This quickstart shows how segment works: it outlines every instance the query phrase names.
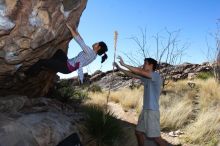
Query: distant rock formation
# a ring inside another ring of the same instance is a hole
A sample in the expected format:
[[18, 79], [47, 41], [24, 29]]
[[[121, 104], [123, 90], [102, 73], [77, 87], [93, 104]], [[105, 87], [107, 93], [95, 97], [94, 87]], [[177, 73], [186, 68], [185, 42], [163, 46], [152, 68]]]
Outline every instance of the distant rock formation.
[[[116, 90], [122, 87], [129, 87], [131, 88], [139, 86], [141, 84], [140, 80], [136, 79], [132, 79], [132, 78], [125, 75], [117, 70], [116, 69], [113, 77], [112, 74], [112, 70], [105, 72], [97, 71], [93, 74], [91, 75], [85, 74], [85, 82], [99, 85], [101, 87], [104, 89], [108, 89], [110, 85], [112, 78], [114, 78], [111, 87], [112, 90]], [[175, 66], [164, 63], [163, 62], [160, 66], [159, 71], [162, 76], [165, 76], [170, 79], [175, 81], [185, 79], [193, 80], [200, 72], [210, 72], [214, 71], [213, 70], [212, 64], [211, 66], [209, 62], [206, 62], [202, 64], [198, 64], [184, 63], [179, 65], [175, 65]], [[75, 79], [71, 79], [73, 83], [74, 86], [78, 85], [78, 81], [77, 78], [73, 78]]]
[[50, 58], [59, 48], [67, 52], [67, 46], [71, 38], [71, 34], [66, 26], [66, 22], [73, 25], [78, 26], [81, 15], [86, 6], [87, 0], [13, 0], [0, 0], [0, 95], [15, 94], [19, 94], [31, 96], [39, 96], [44, 95], [53, 84], [53, 82], [56, 78], [56, 74], [54, 72], [44, 71], [38, 76], [34, 78], [29, 78], [22, 81], [16, 80], [15, 75], [17, 71], [21, 72], [25, 70], [40, 59]]
[[195, 78], [198, 73], [201, 72], [209, 72], [213, 71], [213, 68], [209, 62], [205, 62], [201, 64], [197, 64], [185, 63], [179, 65], [173, 66], [174, 65], [163, 66], [163, 63], [162, 66], [160, 69], [160, 73], [163, 75], [161, 76], [168, 76], [168, 78], [173, 80], [175, 81], [183, 79], [191, 79]]

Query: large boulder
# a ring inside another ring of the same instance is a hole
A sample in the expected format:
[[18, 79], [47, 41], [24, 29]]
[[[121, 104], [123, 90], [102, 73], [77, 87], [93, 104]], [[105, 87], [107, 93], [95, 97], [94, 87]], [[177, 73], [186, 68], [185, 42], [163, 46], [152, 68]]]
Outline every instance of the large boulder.
[[21, 81], [16, 78], [17, 72], [22, 72], [28, 69], [29, 67], [40, 59], [50, 58], [59, 48], [67, 52], [68, 44], [71, 38], [71, 34], [65, 24], [67, 22], [72, 25], [78, 26], [81, 15], [86, 6], [87, 0], [16, 0], [0, 0], [0, 95], [15, 94], [19, 94], [31, 96], [41, 96], [46, 94], [56, 78], [56, 73], [48, 71], [43, 71], [36, 77], [32, 77]]
[[25, 96], [21, 96], [9, 95], [11, 96], [1, 97], [0, 108], [0, 146], [55, 146], [59, 143], [64, 139], [73, 133], [80, 134], [77, 127], [78, 122], [81, 118], [80, 113], [76, 113], [73, 109], [68, 108], [64, 109], [63, 103], [58, 101], [46, 98], [40, 97], [42, 98], [28, 98]]

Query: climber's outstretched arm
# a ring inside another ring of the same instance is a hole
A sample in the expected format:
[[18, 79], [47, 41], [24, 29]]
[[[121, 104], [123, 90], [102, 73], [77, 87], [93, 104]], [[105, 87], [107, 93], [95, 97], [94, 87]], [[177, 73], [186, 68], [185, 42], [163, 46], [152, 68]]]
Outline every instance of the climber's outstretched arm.
[[139, 79], [142, 77], [140, 76], [135, 74], [130, 71], [122, 69], [115, 61], [113, 64], [118, 70], [122, 72], [128, 76]]
[[82, 41], [83, 39], [79, 33], [74, 26], [74, 28], [73, 28], [68, 24], [66, 24], [69, 29], [70, 30], [73, 37], [76, 38], [78, 35]]
[[71, 32], [71, 33], [75, 40], [80, 46], [87, 55], [91, 55], [88, 53], [90, 52], [89, 49], [90, 49], [84, 42], [82, 38], [78, 32], [79, 31], [76, 31], [75, 27], [74, 29], [68, 24], [65, 25], [69, 28], [69, 29]]

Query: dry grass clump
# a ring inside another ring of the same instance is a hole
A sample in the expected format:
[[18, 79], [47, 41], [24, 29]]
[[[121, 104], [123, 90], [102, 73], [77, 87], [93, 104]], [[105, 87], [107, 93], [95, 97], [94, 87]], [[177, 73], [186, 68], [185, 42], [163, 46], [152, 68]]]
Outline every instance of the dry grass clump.
[[188, 121], [192, 111], [192, 102], [190, 98], [188, 97], [189, 96], [172, 98], [168, 95], [165, 96], [161, 96], [160, 99], [160, 105], [161, 120], [160, 118], [161, 124], [161, 129], [166, 130], [176, 130], [185, 126]]
[[[109, 102], [110, 101], [121, 104], [124, 109], [125, 110], [134, 109], [138, 112], [140, 112], [142, 108], [143, 96], [143, 88], [138, 89], [134, 89], [132, 90], [128, 88], [124, 88], [117, 91], [111, 91], [109, 98]], [[106, 91], [105, 91], [101, 93], [97, 92], [90, 92], [89, 94], [90, 100], [86, 101], [86, 103], [92, 103], [100, 105], [106, 104], [108, 92]]]
[[211, 79], [203, 80], [197, 80], [195, 81], [197, 85], [199, 88], [198, 96], [200, 97], [200, 101], [201, 109], [205, 110], [209, 110], [207, 109], [218, 106], [220, 109], [220, 84], [217, 83], [214, 78], [209, 78]]
[[188, 81], [186, 80], [181, 80], [176, 82], [170, 81], [170, 82], [166, 87], [165, 91], [166, 90], [171, 91], [175, 93], [175, 95], [182, 96], [187, 92], [192, 89], [188, 86]]
[[198, 119], [193, 123], [188, 126], [187, 127], [185, 131], [186, 131], [186, 135], [183, 139], [189, 143], [204, 145], [211, 146], [215, 146], [218, 144], [220, 137], [220, 116], [219, 112], [220, 110], [216, 108], [217, 109], [210, 109], [207, 111], [203, 112], [198, 115]]
[[143, 92], [143, 88], [139, 89], [134, 89], [132, 90], [128, 88], [125, 88], [117, 91], [111, 92], [110, 96], [110, 100], [116, 102], [116, 103], [120, 103], [125, 110], [132, 109], [136, 109], [138, 112], [141, 104], [142, 106]]
[[[171, 82], [166, 88], [166, 95], [161, 95], [160, 98], [161, 126], [161, 130], [175, 130], [180, 129], [184, 130], [185, 136], [181, 139], [185, 142], [202, 145], [213, 146], [217, 145], [220, 141], [220, 85], [212, 78], [205, 80], [196, 80], [192, 81], [197, 85], [193, 88], [188, 85], [188, 81], [184, 80], [176, 82]], [[116, 91], [111, 92], [110, 97], [110, 101], [115, 102], [122, 105], [124, 110], [135, 109], [138, 113], [142, 110], [143, 94], [143, 87], [141, 88], [132, 90], [127, 88]], [[102, 105], [106, 103], [107, 92], [101, 93], [88, 93], [91, 98], [90, 102]]]
[[210, 78], [206, 80], [196, 80], [195, 82], [198, 89], [198, 94], [197, 92], [200, 111], [195, 122], [190, 124], [185, 128], [186, 134], [184, 138], [184, 140], [190, 143], [191, 143], [210, 146], [216, 146], [219, 141], [220, 143], [220, 113], [219, 115], [220, 109], [220, 84], [217, 83], [214, 79], [215, 78]]
[[107, 101], [106, 96], [107, 98], [107, 92], [89, 92], [88, 95], [90, 99], [86, 101], [86, 104], [96, 104], [101, 106], [105, 105]]

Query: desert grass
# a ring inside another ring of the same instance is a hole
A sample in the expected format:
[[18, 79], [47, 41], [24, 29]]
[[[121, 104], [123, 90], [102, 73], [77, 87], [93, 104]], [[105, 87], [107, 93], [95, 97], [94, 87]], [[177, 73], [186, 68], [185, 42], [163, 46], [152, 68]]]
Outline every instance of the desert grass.
[[96, 105], [90, 105], [84, 108], [84, 110], [87, 116], [85, 122], [85, 129], [88, 135], [90, 135], [92, 140], [95, 141], [95, 142], [97, 146], [118, 145], [118, 144], [122, 137], [123, 139], [123, 130], [121, 126], [121, 123], [117, 118], [111, 111], [105, 111], [102, 106]]
[[[184, 137], [180, 139], [185, 143], [189, 143], [202, 145], [215, 146], [219, 142], [220, 144], [220, 91], [220, 85], [212, 78], [205, 80], [194, 80], [196, 85], [193, 89], [188, 85], [188, 81], [184, 80], [175, 82], [171, 82], [166, 88], [166, 95], [161, 95], [160, 98], [161, 125], [161, 130], [167, 130], [171, 131], [181, 129], [185, 132]], [[138, 114], [142, 110], [143, 94], [143, 87], [131, 90], [127, 88], [116, 91], [111, 92], [110, 97], [110, 102], [115, 102], [122, 105], [124, 110], [135, 109]], [[101, 93], [88, 93], [92, 100], [88, 101], [98, 104], [106, 103], [107, 92]], [[198, 108], [197, 113], [193, 110]]]
[[172, 94], [172, 92], [175, 93], [175, 96], [184, 96], [185, 94], [186, 93], [192, 89], [188, 86], [188, 81], [186, 80], [181, 80], [177, 82], [170, 81], [170, 83], [166, 86], [165, 90], [167, 91], [171, 91]]
[[193, 101], [197, 95], [197, 91], [188, 86], [187, 81], [188, 80], [182, 80], [177, 82], [173, 82], [171, 81], [168, 85], [165, 90], [166, 91], [166, 95], [161, 95], [160, 98], [160, 106], [161, 120], [160, 118], [161, 124], [161, 129], [164, 130], [177, 130], [184, 127], [188, 123], [190, 122], [192, 115], [193, 105]]
[[220, 115], [219, 113], [220, 109], [218, 108], [215, 109], [210, 109], [207, 111], [203, 112], [198, 115], [198, 119], [193, 123], [187, 126], [186, 130], [185, 128], [186, 134], [186, 136], [184, 136], [184, 140], [189, 143], [204, 145], [211, 146], [215, 146], [218, 144], [220, 137]]
[[[129, 88], [123, 88], [123, 89], [116, 91], [111, 91], [109, 98], [109, 101], [117, 103], [122, 105], [122, 106], [125, 111], [130, 109], [134, 109], [138, 112], [140, 112], [142, 108], [143, 92], [143, 88], [138, 89], [134, 89], [132, 90]], [[103, 91], [102, 93], [92, 92], [89, 93], [90, 100], [86, 101], [87, 104], [91, 103], [101, 105], [106, 104], [107, 100], [107, 95], [108, 95], [107, 91]]]
[[205, 145], [210, 146], [216, 146], [219, 141], [220, 143], [220, 113], [219, 115], [220, 109], [220, 84], [217, 83], [214, 78], [210, 78], [206, 80], [195, 80], [196, 85], [198, 89], [198, 99], [200, 107], [200, 112], [197, 117], [196, 121], [191, 124], [187, 125], [185, 129], [186, 133], [185, 139], [184, 140], [190, 143]]
[[185, 126], [190, 118], [192, 111], [192, 102], [190, 98], [186, 95], [185, 97], [181, 97], [173, 98], [171, 101], [169, 96], [161, 96], [160, 105], [161, 105], [160, 107], [161, 119], [160, 117], [161, 125], [161, 129], [164, 130], [177, 130]]
[[140, 111], [140, 107], [142, 107], [143, 93], [143, 88], [139, 89], [135, 89], [131, 90], [130, 88], [124, 88], [124, 89], [117, 91], [111, 92], [110, 97], [110, 101], [117, 102], [115, 103], [120, 103], [124, 109], [125, 110], [134, 109], [139, 112]]
[[219, 107], [220, 109], [220, 84], [218, 84], [214, 78], [209, 78], [211, 79], [203, 80], [196, 80], [195, 82], [199, 88], [199, 92], [198, 95], [200, 98], [199, 97], [201, 108], [201, 109], [207, 111], [205, 110], [210, 110], [208, 109], [215, 107]]
[[89, 96], [89, 100], [87, 100], [86, 99], [85, 104], [96, 104], [102, 106], [104, 106], [107, 102], [107, 98], [106, 100], [107, 94], [107, 92], [101, 92], [103, 93], [99, 92], [89, 92], [88, 95]]

